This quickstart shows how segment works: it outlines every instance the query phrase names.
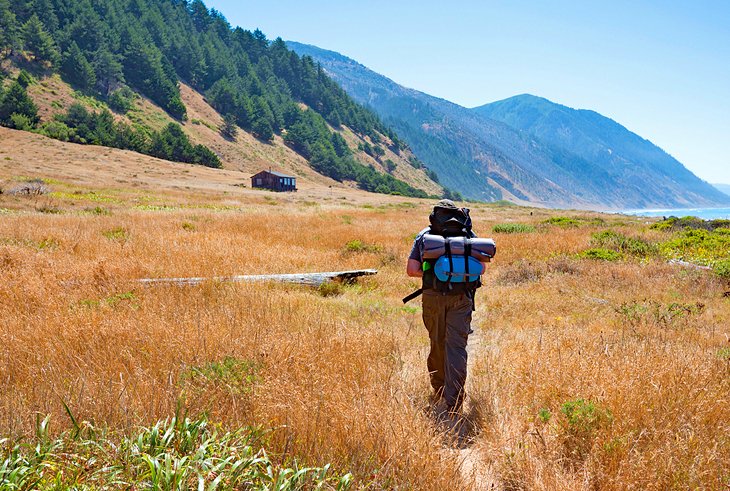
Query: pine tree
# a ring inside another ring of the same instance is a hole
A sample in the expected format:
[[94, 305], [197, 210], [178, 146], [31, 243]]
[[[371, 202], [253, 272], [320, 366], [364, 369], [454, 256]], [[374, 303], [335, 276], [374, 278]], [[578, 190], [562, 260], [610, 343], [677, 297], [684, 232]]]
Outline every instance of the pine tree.
[[236, 117], [232, 114], [229, 113], [224, 116], [223, 123], [220, 129], [220, 131], [223, 136], [234, 141], [237, 135], [238, 129], [236, 125]]
[[72, 41], [67, 52], [65, 53], [61, 69], [65, 77], [71, 84], [76, 86], [81, 89], [85, 90], [94, 89], [96, 82], [96, 77], [95, 72], [91, 64], [83, 54], [76, 42]]
[[0, 0], [0, 60], [6, 52], [11, 52], [20, 45], [20, 40], [17, 28], [16, 18], [14, 13], [10, 8], [10, 0]]
[[43, 25], [36, 14], [33, 14], [29, 20], [22, 26], [22, 36], [24, 48], [35, 55], [36, 60], [50, 63], [51, 66], [57, 65], [60, 58], [58, 49], [53, 39], [45, 30]]
[[104, 96], [109, 96], [118, 85], [124, 82], [124, 78], [122, 66], [117, 55], [112, 54], [106, 46], [102, 46], [96, 53], [92, 64], [94, 70], [96, 81], [96, 85], [101, 91]]
[[10, 86], [0, 101], [0, 124], [7, 126], [12, 126], [12, 121], [11, 116], [14, 114], [19, 114], [27, 117], [33, 126], [37, 125], [39, 121], [38, 112], [38, 108], [28, 95], [26, 90], [18, 81], [14, 81]]

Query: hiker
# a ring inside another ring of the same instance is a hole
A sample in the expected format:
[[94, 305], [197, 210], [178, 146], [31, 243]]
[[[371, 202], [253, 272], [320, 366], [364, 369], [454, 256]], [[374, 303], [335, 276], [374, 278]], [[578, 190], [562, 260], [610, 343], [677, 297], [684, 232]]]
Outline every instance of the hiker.
[[[407, 263], [407, 276], [423, 278], [422, 288], [403, 299], [404, 303], [422, 293], [423, 321], [429, 333], [430, 347], [427, 364], [433, 391], [432, 401], [439, 412], [457, 416], [464, 400], [467, 364], [467, 353], [466, 349], [468, 337], [472, 332], [471, 325], [475, 291], [481, 284], [479, 279], [484, 270], [484, 263], [495, 253], [494, 242], [489, 239], [477, 239], [471, 228], [471, 221], [468, 208], [458, 208], [451, 200], [443, 199], [436, 204], [429, 218], [431, 225], [422, 230], [415, 238]], [[466, 275], [456, 272], [451, 276], [443, 276], [443, 271], [439, 271], [439, 265], [443, 268], [451, 267], [454, 271], [462, 265]], [[484, 252], [477, 250], [477, 241], [491, 247]], [[475, 260], [472, 256], [482, 254], [482, 260]], [[437, 260], [434, 255], [441, 255]]]

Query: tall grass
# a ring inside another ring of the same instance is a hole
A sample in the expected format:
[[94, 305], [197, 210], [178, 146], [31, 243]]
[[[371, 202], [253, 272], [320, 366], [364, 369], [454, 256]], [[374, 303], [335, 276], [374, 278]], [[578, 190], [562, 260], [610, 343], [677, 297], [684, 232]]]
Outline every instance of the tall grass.
[[[60, 442], [48, 455], [71, 455], [67, 470], [94, 453], [100, 460], [89, 468], [90, 483], [170, 481], [197, 483], [198, 477], [236, 481], [231, 465], [246, 456], [270, 459], [275, 480], [284, 471], [286, 480], [305, 467], [306, 487], [314, 484], [328, 463], [327, 485], [334, 487], [349, 473], [353, 488], [388, 489], [512, 489], [722, 489], [730, 481], [729, 367], [726, 356], [730, 310], [723, 280], [710, 272], [677, 269], [652, 255], [642, 262], [589, 261], [575, 256], [591, 245], [591, 227], [538, 227], [536, 233], [503, 235], [498, 256], [488, 267], [473, 324], [466, 410], [475, 429], [465, 449], [453, 449], [428, 415], [427, 336], [417, 308], [402, 309], [400, 298], [418, 285], [403, 272], [412, 237], [427, 222], [428, 205], [399, 209], [334, 206], [311, 207], [285, 202], [278, 206], [250, 205], [244, 212], [175, 208], [165, 213], [116, 207], [113, 214], [3, 214], [0, 226], [0, 424], [5, 459], [20, 469], [32, 455], [38, 414], [51, 416], [46, 442]], [[344, 287], [329, 295], [304, 287], [270, 284], [204, 284], [198, 287], [140, 286], [134, 278], [326, 271], [372, 267], [381, 271], [358, 287]], [[211, 473], [206, 460], [181, 450], [179, 407], [191, 415], [191, 426], [207, 421], [190, 448], [208, 441], [217, 466], [258, 428], [268, 428], [264, 444], [250, 444], [251, 454], [239, 451], [220, 473]], [[472, 214], [478, 235], [512, 220], [535, 226], [543, 219], [519, 208], [476, 207]], [[104, 454], [78, 445], [87, 441], [112, 442], [118, 450], [165, 435], [172, 425], [176, 443], [139, 454]], [[103, 464], [126, 465], [118, 474], [95, 473]], [[640, 232], [623, 224], [627, 237]], [[180, 223], [194, 223], [194, 230], [185, 230]]]

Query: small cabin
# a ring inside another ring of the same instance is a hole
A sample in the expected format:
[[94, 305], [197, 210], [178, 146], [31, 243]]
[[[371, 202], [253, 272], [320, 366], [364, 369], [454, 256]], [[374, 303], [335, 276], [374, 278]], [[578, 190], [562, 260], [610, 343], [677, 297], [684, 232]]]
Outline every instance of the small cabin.
[[252, 188], [262, 188], [280, 192], [293, 191], [297, 191], [296, 184], [296, 177], [270, 170], [268, 171], [262, 171], [256, 174], [251, 177], [251, 184]]

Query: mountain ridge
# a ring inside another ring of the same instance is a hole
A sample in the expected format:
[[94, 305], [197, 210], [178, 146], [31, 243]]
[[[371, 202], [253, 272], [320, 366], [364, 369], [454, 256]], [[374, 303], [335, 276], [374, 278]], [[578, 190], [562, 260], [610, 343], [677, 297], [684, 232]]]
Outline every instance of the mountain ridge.
[[[670, 167], [677, 164], [688, 180], [693, 180], [699, 191], [685, 192], [681, 186], [661, 177], [668, 169], [644, 169], [639, 173], [618, 164], [606, 167], [590, 153], [579, 153], [559, 141], [552, 141], [497, 117], [492, 117], [410, 88], [402, 87], [390, 79], [337, 52], [287, 40], [288, 46], [301, 55], [311, 56], [355, 99], [372, 109], [404, 138], [419, 158], [438, 174], [444, 184], [461, 192], [468, 197], [483, 199], [507, 198], [513, 200], [553, 206], [610, 209], [641, 208], [659, 206], [679, 207], [698, 204], [711, 205], [724, 202], [725, 198], [690, 172], [675, 160]], [[595, 111], [583, 110], [582, 117], [599, 121], [604, 117]], [[544, 98], [529, 95], [548, 108], [552, 102]], [[614, 132], [629, 131], [611, 119], [616, 126], [608, 129]], [[636, 145], [645, 145], [648, 141], [632, 133], [637, 138]], [[661, 178], [647, 184], [647, 175]], [[534, 117], [541, 117], [538, 110]]]

